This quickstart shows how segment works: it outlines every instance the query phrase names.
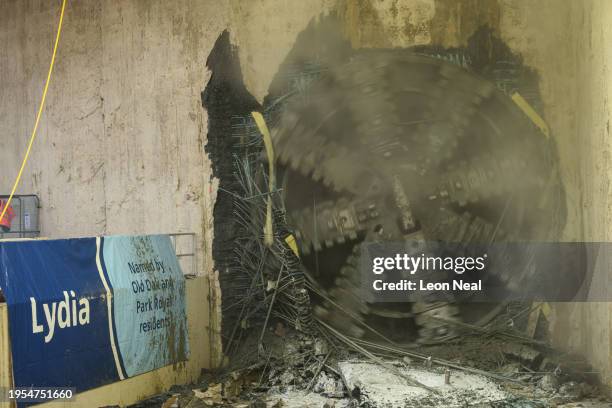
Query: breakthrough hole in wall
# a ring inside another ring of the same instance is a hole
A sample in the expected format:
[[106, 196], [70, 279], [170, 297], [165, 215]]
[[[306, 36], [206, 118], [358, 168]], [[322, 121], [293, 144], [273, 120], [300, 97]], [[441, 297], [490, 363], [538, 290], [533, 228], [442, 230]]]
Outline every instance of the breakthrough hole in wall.
[[[433, 45], [399, 49], [353, 49], [345, 37], [341, 21], [334, 16], [317, 19], [300, 35], [273, 80], [263, 108], [270, 115], [272, 127], [278, 125], [278, 133], [288, 135], [283, 143], [279, 173], [284, 176], [284, 195], [290, 225], [310, 238], [322, 230], [307, 227], [306, 222], [321, 225], [332, 225], [332, 215], [327, 223], [312, 221], [317, 203], [341, 202], [337, 187], [325, 188], [334, 181], [333, 175], [324, 174], [322, 183], [316, 175], [323, 157], [333, 157], [320, 151], [313, 168], [308, 144], [302, 138], [313, 138], [313, 145], [359, 149], [366, 139], [358, 139], [359, 127], [368, 127], [368, 123], [361, 123], [355, 112], [360, 112], [374, 119], [370, 112], [381, 112], [377, 118], [382, 124], [395, 123], [393, 112], [388, 114], [379, 108], [401, 111], [400, 120], [407, 121], [420, 118], [405, 117], [409, 110], [402, 107], [414, 102], [398, 103], [400, 97], [394, 95], [394, 90], [402, 87], [401, 77], [412, 86], [410, 74], [419, 75], [431, 81], [431, 88], [418, 90], [423, 94], [433, 93], [440, 84], [408, 63], [400, 65], [403, 57], [416, 54], [443, 61], [431, 62], [431, 71], [435, 74], [446, 65], [458, 65], [475, 74], [474, 83], [493, 83], [498, 89], [496, 99], [501, 101], [494, 112], [490, 111], [476, 118], [462, 112], [455, 112], [470, 120], [469, 137], [461, 139], [452, 166], [468, 160], [474, 163], [474, 173], [491, 173], [481, 155], [498, 158], [509, 157], [514, 149], [525, 149], [546, 163], [539, 175], [545, 178], [550, 173], [558, 193], [553, 211], [545, 216], [551, 219], [550, 226], [533, 222], [541, 217], [534, 214], [517, 222], [504, 219], [508, 226], [522, 224], [520, 234], [528, 235], [540, 227], [555, 236], [563, 226], [566, 218], [563, 191], [554, 163], [558, 160], [555, 144], [545, 139], [511, 101], [510, 97], [517, 92], [537, 111], [542, 111], [538, 77], [535, 71], [524, 65], [521, 56], [515, 53], [486, 25], [482, 25], [468, 39], [465, 47], [448, 48]], [[364, 237], [364, 230], [351, 236], [328, 236], [318, 242], [314, 239], [303, 248], [310, 253], [302, 255], [303, 263], [335, 303], [353, 311], [373, 309], [370, 305], [354, 300], [360, 298], [358, 273], [350, 255]], [[468, 216], [471, 224], [461, 231], [480, 229], [476, 225], [496, 224], [509, 198], [503, 196], [498, 200], [457, 205], [454, 209], [459, 214]], [[375, 310], [372, 315], [396, 316], [391, 319], [373, 318], [366, 323], [394, 340], [405, 341], [411, 326], [403, 304], [392, 310]], [[318, 310], [333, 325], [360, 337], [362, 330], [337, 311], [338, 307], [323, 299]], [[468, 323], [487, 323], [480, 318], [490, 319], [496, 306], [471, 307], [485, 311], [459, 310], [454, 306], [449, 307], [447, 313], [454, 318], [459, 314]], [[469, 91], [459, 78], [440, 90], [470, 106]], [[407, 70], [378, 76], [391, 63], [396, 63]], [[295, 99], [289, 117], [300, 118], [283, 125], [283, 115]], [[323, 207], [328, 213], [339, 212], [344, 208], [340, 203]], [[363, 109], [341, 111], [345, 105], [360, 104]], [[405, 144], [403, 157], [416, 150], [414, 145]], [[497, 180], [497, 185], [516, 185], [505, 177]], [[364, 94], [352, 93], [347, 89], [357, 89], [363, 84], [371, 84], [363, 87]], [[380, 235], [387, 229], [373, 224], [373, 230]], [[499, 134], [499, 139], [482, 137], [481, 133]], [[519, 118], [517, 123], [503, 118], [505, 114]], [[320, 135], [333, 139], [334, 143], [324, 144]], [[536, 206], [525, 194], [526, 208]], [[410, 131], [407, 126], [402, 129], [406, 136]], [[363, 181], [363, 191], [371, 187]], [[388, 77], [397, 74], [395, 83]], [[499, 123], [503, 132], [495, 131]], [[516, 208], [516, 219], [522, 216]], [[440, 108], [452, 109], [441, 103]], [[387, 324], [394, 319], [398, 324]], [[353, 75], [355, 81], [346, 80]]]
[[[260, 302], [249, 303], [255, 307], [246, 311], [240, 300], [252, 285], [249, 274], [244, 274], [244, 265], [236, 261], [236, 251], [241, 249], [241, 234], [237, 217], [237, 197], [244, 193], [244, 186], [239, 181], [242, 169], [236, 166], [236, 158], [248, 154], [244, 143], [255, 130], [249, 113], [254, 110], [262, 111], [271, 129], [275, 129], [282, 117], [286, 101], [297, 95], [308, 97], [310, 88], [326, 70], [345, 64], [358, 53], [344, 37], [340, 22], [333, 16], [315, 20], [299, 35], [292, 49], [274, 77], [262, 107], [257, 103], [244, 86], [236, 49], [230, 43], [227, 31], [219, 38], [207, 63], [212, 72], [211, 80], [201, 97], [209, 117], [209, 130], [207, 150], [213, 163], [213, 175], [220, 179], [219, 194], [214, 210], [214, 229], [213, 256], [220, 278], [223, 305], [222, 328], [224, 345], [235, 339], [237, 326], [241, 337], [243, 329], [257, 326], [265, 316], [263, 297], [259, 298]], [[497, 88], [508, 95], [518, 91], [537, 111], [541, 106], [536, 72], [524, 66], [521, 58], [496, 36], [494, 30], [482, 25], [470, 38], [465, 47], [447, 48], [436, 46], [422, 46], [393, 51], [421, 54], [461, 66], [493, 82]], [[338, 271], [352, 250], [347, 246], [338, 246], [339, 250], [321, 257], [331, 261], [327, 268]], [[407, 321], [399, 325], [384, 322], [375, 327], [381, 330], [388, 328], [396, 332], [401, 325], [403, 337], [415, 326]], [[303, 256], [302, 260], [311, 271], [322, 266], [316, 257]], [[283, 189], [279, 207], [280, 212], [296, 198], [286, 195]], [[321, 285], [333, 286], [338, 274], [334, 273], [320, 278]], [[559, 201], [558, 222], [562, 224], [565, 218], [563, 200]], [[260, 230], [253, 233], [253, 240], [261, 239]], [[327, 197], [333, 198], [335, 193], [326, 191]], [[480, 208], [473, 206], [470, 210], [480, 212]], [[336, 321], [348, 319], [340, 315]], [[378, 50], [368, 50], [374, 55]], [[553, 144], [552, 156], [556, 155]], [[381, 322], [369, 322], [375, 325]]]
[[[208, 110], [209, 130], [207, 150], [213, 164], [213, 175], [219, 179], [219, 190], [214, 209], [214, 225], [213, 258], [218, 271], [221, 294], [221, 327], [223, 351], [232, 363], [243, 364], [256, 356], [250, 351], [262, 348], [269, 328], [286, 327], [307, 331], [311, 324], [310, 302], [299, 260], [287, 242], [290, 234], [286, 226], [282, 201], [279, 196], [279, 190], [273, 185], [270, 192], [262, 134], [251, 112], [263, 110], [244, 87], [236, 49], [229, 43], [229, 33], [224, 32], [218, 40], [208, 60], [208, 66], [212, 72], [210, 81], [202, 95], [203, 106]], [[272, 239], [264, 239], [264, 235]]]
[[231, 193], [240, 189], [236, 176], [235, 156], [240, 155], [241, 146], [232, 135], [232, 120], [236, 117], [246, 117], [253, 111], [260, 111], [260, 106], [244, 86], [237, 50], [230, 42], [230, 32], [224, 31], [217, 40], [207, 60], [207, 66], [211, 72], [211, 77], [201, 96], [203, 107], [207, 110], [209, 123], [207, 143], [205, 149], [211, 159], [213, 176], [219, 180], [219, 188], [213, 212], [214, 222], [214, 238], [212, 248], [215, 267], [218, 272], [222, 294], [222, 320], [221, 325], [223, 345], [230, 336], [233, 323], [240, 317], [240, 308], [224, 308], [233, 299], [239, 299], [244, 293], [243, 280], [231, 272], [237, 267], [234, 263], [234, 246], [238, 227], [235, 215], [235, 198]]

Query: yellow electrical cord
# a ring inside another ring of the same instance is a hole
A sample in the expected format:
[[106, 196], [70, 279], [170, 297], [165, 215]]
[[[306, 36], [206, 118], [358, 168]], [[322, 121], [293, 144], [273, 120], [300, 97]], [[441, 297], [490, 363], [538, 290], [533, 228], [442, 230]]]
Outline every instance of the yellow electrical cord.
[[275, 179], [274, 150], [270, 132], [262, 114], [256, 111], [251, 113], [259, 130], [262, 135], [267, 156], [269, 164], [269, 180], [266, 218], [266, 222], [264, 228], [264, 242], [266, 246], [271, 247], [273, 243], [272, 202], [272, 193], [275, 188]]
[[26, 152], [16, 179], [13, 186], [9, 197], [4, 207], [0, 216], [0, 220], [4, 219], [5, 214], [9, 207], [22, 176], [23, 171], [27, 163], [31, 149], [36, 138], [38, 128], [44, 107], [47, 93], [56, 57], [63, 21], [66, 0], [63, 0], [61, 10], [59, 22], [56, 37], [51, 60], [47, 77], [43, 92], [41, 101], [34, 126]]

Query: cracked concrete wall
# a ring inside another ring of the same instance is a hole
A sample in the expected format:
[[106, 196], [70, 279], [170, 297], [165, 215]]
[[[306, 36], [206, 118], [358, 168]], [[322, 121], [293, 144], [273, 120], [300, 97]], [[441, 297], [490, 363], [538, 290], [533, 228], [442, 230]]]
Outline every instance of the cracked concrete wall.
[[[335, 11], [343, 21], [344, 31], [355, 47], [402, 47], [421, 44], [461, 46], [480, 25], [487, 24], [540, 75], [545, 117], [558, 143], [568, 195], [570, 221], [566, 233], [566, 239], [608, 240], [611, 236], [609, 199], [610, 149], [608, 140], [609, 52], [606, 46], [612, 34], [606, 22], [612, 17], [612, 5], [604, 0], [542, 0], [536, 3], [530, 0], [324, 0], [293, 1], [279, 0], [178, 0], [168, 3], [160, 0], [69, 1], [65, 29], [53, 83], [37, 141], [20, 192], [41, 195], [43, 235], [51, 237], [104, 234], [191, 231], [199, 233], [200, 271], [211, 273], [212, 208], [217, 188], [210, 181], [210, 164], [203, 151], [208, 120], [200, 105], [200, 94], [210, 75], [203, 64], [221, 30], [228, 28], [239, 51], [245, 82], [252, 93], [261, 101], [273, 77], [300, 32], [317, 17]], [[8, 191], [26, 145], [44, 82], [60, 0], [0, 0], [0, 122], [4, 126], [0, 141], [0, 191]], [[612, 323], [609, 304], [557, 306], [553, 332], [562, 346], [587, 354], [608, 380], [611, 372], [609, 329]], [[598, 277], [608, 287], [609, 272], [604, 263]]]
[[[210, 166], [204, 152], [207, 119], [200, 102], [200, 94], [209, 78], [204, 62], [219, 33], [227, 26], [228, 8], [220, 1], [117, 1], [69, 1], [55, 70], [37, 140], [18, 192], [39, 194], [41, 201], [42, 236], [50, 237], [187, 232], [198, 232], [201, 270], [212, 270], [209, 252], [211, 206]], [[2, 0], [0, 4], [0, 120], [3, 130], [0, 139], [0, 191], [8, 193], [26, 147], [46, 76], [61, 2], [41, 0], [19, 1]]]
[[[321, 11], [325, 1], [314, 1], [295, 4], [277, 0], [257, 2], [234, 0], [181, 0], [169, 2], [159, 0], [99, 1], [68, 1], [59, 54], [38, 135], [18, 193], [34, 193], [40, 195], [42, 235], [49, 237], [86, 236], [102, 234], [141, 234], [163, 232], [196, 232], [199, 236], [199, 271], [211, 272], [212, 209], [216, 193], [216, 183], [211, 181], [210, 163], [205, 154], [207, 117], [201, 106], [200, 95], [210, 77], [204, 63], [215, 41], [224, 29], [230, 29], [233, 42], [244, 46], [241, 56], [252, 79], [251, 88], [262, 98], [274, 73], [300, 31]], [[0, 0], [0, 122], [4, 126], [0, 141], [0, 192], [9, 192], [26, 148], [48, 68], [61, 1], [31, 0]], [[257, 32], [267, 34], [263, 42]]]

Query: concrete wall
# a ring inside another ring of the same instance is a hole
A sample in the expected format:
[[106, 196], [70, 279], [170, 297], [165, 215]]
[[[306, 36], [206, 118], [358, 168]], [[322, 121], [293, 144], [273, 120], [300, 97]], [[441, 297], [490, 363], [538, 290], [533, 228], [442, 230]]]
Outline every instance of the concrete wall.
[[[261, 101], [278, 67], [291, 48], [297, 35], [320, 14], [336, 10], [342, 19], [344, 31], [355, 47], [401, 47], [418, 44], [462, 45], [477, 28], [486, 23], [540, 74], [545, 116], [559, 145], [568, 197], [570, 221], [565, 233], [567, 240], [609, 240], [612, 211], [609, 206], [610, 145], [608, 132], [609, 58], [611, 4], [605, 0], [323, 0], [294, 1], [276, 0], [134, 0], [70, 1], [57, 69], [37, 142], [20, 191], [41, 195], [43, 234], [50, 237], [101, 234], [197, 231], [201, 273], [213, 271], [210, 247], [212, 237], [211, 210], [216, 195], [215, 184], [209, 182], [210, 166], [202, 148], [206, 139], [207, 117], [200, 107], [199, 94], [209, 78], [203, 62], [222, 29], [229, 28], [234, 43], [238, 44], [245, 82], [253, 94]], [[0, 173], [0, 191], [6, 191], [17, 168], [33, 122], [50, 53], [60, 0], [0, 0], [0, 121], [3, 131], [0, 137]], [[609, 304], [590, 305], [561, 305], [556, 308], [553, 331], [561, 346], [587, 354], [608, 380], [612, 377], [609, 333], [611, 320]], [[602, 264], [596, 287], [609, 287], [609, 269]]]
[[[611, 114], [609, 104], [612, 93], [611, 74], [612, 53], [609, 47], [612, 36], [610, 24], [612, 17], [612, 3], [604, 0], [595, 0], [582, 2], [583, 8], [573, 16], [576, 48], [573, 76], [565, 79], [574, 88], [571, 101], [562, 103], [567, 106], [565, 113], [572, 123], [576, 139], [566, 148], [578, 150], [580, 169], [576, 181], [580, 186], [580, 203], [582, 211], [584, 241], [609, 242], [612, 238], [612, 211], [610, 189], [612, 171], [610, 129]], [[586, 355], [598, 370], [602, 371], [602, 379], [612, 388], [612, 305], [608, 303], [557, 304], [553, 335], [560, 347]], [[601, 251], [594, 263], [594, 279], [589, 289], [591, 294], [601, 298], [611, 299], [612, 285], [611, 254]]]
[[[190, 356], [187, 362], [169, 366], [122, 381], [94, 389], [78, 394], [75, 400], [67, 402], [42, 403], [39, 407], [59, 407], [86, 408], [117, 405], [126, 406], [137, 402], [149, 396], [164, 392], [176, 384], [188, 384], [198, 381], [202, 369], [211, 367], [211, 357], [209, 343], [210, 306], [205, 295], [209, 290], [207, 278], [201, 277], [187, 280], [186, 287], [186, 301], [190, 348]], [[6, 304], [0, 304], [0, 362], [0, 388], [9, 387], [11, 378], [9, 360], [4, 358], [9, 356], [10, 348], [7, 319], [7, 309]], [[0, 408], [9, 408], [9, 403], [0, 401]]]
[[[222, 1], [69, 1], [58, 59], [39, 134], [19, 192], [39, 194], [42, 205], [42, 236], [52, 237], [112, 234], [145, 234], [159, 232], [198, 232], [202, 270], [211, 270], [206, 232], [210, 216], [210, 167], [203, 149], [207, 124], [199, 96], [208, 79], [205, 60], [220, 31], [225, 28], [227, 11]], [[60, 2], [44, 0], [13, 1], [1, 0], [0, 5], [0, 120], [3, 129], [0, 138], [0, 191], [9, 192], [30, 134], [49, 63]]]

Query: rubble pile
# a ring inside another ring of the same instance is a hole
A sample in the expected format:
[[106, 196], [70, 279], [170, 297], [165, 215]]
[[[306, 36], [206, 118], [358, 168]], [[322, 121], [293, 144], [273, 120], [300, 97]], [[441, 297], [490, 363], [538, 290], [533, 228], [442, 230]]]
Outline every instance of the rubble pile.
[[[597, 375], [582, 360], [549, 349], [503, 339], [468, 336], [438, 347], [405, 347], [361, 344], [369, 349], [376, 361], [359, 352], [343, 346], [333, 338], [309, 335], [276, 324], [269, 327], [256, 359], [243, 358], [243, 368], [231, 366], [221, 372], [204, 374], [201, 382], [190, 387], [177, 388], [155, 398], [137, 405], [132, 408], [165, 407], [183, 408], [208, 407], [407, 407], [491, 407], [500, 408], [579, 407], [612, 407], [597, 385]], [[479, 343], [481, 353], [473, 353]]]

